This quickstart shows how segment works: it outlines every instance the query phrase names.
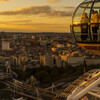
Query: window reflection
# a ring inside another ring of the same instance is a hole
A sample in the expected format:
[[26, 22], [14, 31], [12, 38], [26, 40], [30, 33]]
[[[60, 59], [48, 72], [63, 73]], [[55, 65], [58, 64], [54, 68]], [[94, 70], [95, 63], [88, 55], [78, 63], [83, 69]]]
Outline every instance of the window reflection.
[[75, 12], [73, 16], [72, 26], [72, 30], [75, 38], [77, 42], [99, 42], [100, 44], [100, 0], [93, 0], [93, 1], [91, 0], [91, 2], [88, 0], [88, 2], [86, 2], [86, 1], [79, 6]]
[[85, 4], [80, 5], [80, 7], [79, 7], [74, 15], [73, 25], [74, 23], [74, 25], [78, 25], [79, 26], [74, 26], [74, 32], [76, 39], [76, 40], [82, 42], [80, 41], [85, 42], [89, 42], [90, 40], [89, 31], [88, 27], [89, 19], [90, 11], [92, 4], [93, 3], [89, 3]]
[[73, 16], [72, 27], [73, 27], [72, 30], [75, 38], [77, 42], [100, 42], [100, 23], [99, 25], [100, 21], [100, 0], [95, 0], [93, 3], [92, 1], [90, 2], [82, 3], [77, 9], [74, 14]]
[[94, 3], [94, 5], [92, 9], [91, 16], [91, 33], [92, 41], [95, 42], [99, 42], [100, 40], [100, 24], [99, 26], [100, 20], [100, 3], [98, 2], [96, 3]]
[[82, 19], [82, 15], [83, 17], [84, 13], [88, 13], [87, 14], [89, 18], [90, 11], [92, 4], [93, 3], [86, 3], [88, 4], [84, 4], [80, 5], [80, 6], [77, 10], [74, 15], [73, 22], [73, 24], [79, 23], [77, 24], [81, 23]]

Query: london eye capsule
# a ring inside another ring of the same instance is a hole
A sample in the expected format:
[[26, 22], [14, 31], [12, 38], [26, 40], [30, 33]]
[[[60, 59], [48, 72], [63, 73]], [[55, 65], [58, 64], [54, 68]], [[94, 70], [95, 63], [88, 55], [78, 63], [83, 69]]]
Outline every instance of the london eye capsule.
[[76, 9], [73, 15], [72, 20], [71, 31], [73, 34], [75, 40], [77, 44], [84, 48], [85, 49], [96, 54], [99, 54], [100, 56], [100, 0], [86, 0], [80, 4]]

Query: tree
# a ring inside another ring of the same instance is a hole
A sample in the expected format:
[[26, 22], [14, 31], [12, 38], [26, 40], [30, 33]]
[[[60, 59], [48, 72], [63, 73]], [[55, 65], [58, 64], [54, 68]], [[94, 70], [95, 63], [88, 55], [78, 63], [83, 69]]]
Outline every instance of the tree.
[[59, 70], [59, 74], [63, 74], [65, 72], [65, 68], [63, 67], [59, 67], [58, 70]]
[[43, 81], [42, 83], [45, 84], [51, 83], [51, 78], [50, 77], [46, 77]]
[[68, 77], [68, 73], [64, 73], [64, 75], [63, 73], [61, 77], [63, 78], [67, 78]]
[[2, 90], [4, 91], [0, 92], [0, 99], [8, 100], [12, 100], [11, 96], [11, 92], [7, 90]]
[[35, 75], [36, 73], [36, 69], [34, 68], [27, 68], [25, 71], [25, 76], [23, 77], [28, 78], [32, 75]]
[[48, 66], [45, 66], [43, 67], [46, 72], [50, 73], [52, 69]]
[[0, 89], [5, 89], [7, 86], [2, 82], [0, 82]]
[[45, 79], [50, 76], [49, 75], [46, 71], [41, 71], [39, 72], [35, 75], [36, 79], [40, 81], [41, 82], [45, 81], [43, 80]]
[[57, 81], [55, 80], [59, 79], [59, 74], [60, 76], [59, 71], [57, 67], [55, 67], [50, 74], [51, 77], [53, 81]]

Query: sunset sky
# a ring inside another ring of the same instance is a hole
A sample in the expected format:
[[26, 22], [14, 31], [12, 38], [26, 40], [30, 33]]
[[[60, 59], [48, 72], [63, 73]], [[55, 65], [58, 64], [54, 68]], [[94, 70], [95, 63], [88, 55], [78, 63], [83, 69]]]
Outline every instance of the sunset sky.
[[0, 31], [17, 32], [69, 32], [70, 30], [69, 26], [71, 22], [71, 16], [74, 10], [83, 0], [0, 0]]

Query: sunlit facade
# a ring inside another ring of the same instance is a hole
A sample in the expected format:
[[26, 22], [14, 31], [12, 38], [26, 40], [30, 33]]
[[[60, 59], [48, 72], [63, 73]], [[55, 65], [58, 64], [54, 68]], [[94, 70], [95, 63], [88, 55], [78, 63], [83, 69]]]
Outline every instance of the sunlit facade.
[[76, 9], [73, 15], [72, 20], [71, 30], [75, 39], [78, 44], [89, 51], [94, 52], [92, 53], [100, 54], [100, 0], [87, 0], [83, 2], [76, 8]]

